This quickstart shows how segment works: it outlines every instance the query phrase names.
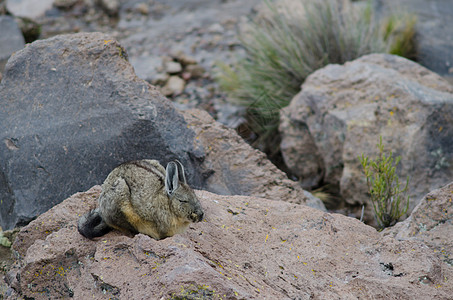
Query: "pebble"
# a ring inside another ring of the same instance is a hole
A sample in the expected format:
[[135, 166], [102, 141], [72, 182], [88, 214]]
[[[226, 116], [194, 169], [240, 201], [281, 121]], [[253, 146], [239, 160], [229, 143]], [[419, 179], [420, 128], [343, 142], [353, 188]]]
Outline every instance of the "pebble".
[[78, 0], [54, 0], [54, 1], [53, 5], [58, 8], [63, 9], [68, 9], [70, 8], [78, 2]]
[[13, 15], [19, 17], [24, 17], [32, 19], [38, 18], [44, 15], [46, 11], [52, 8], [54, 0], [42, 0], [38, 1], [34, 0], [6, 0], [6, 6], [7, 10]]
[[178, 76], [170, 76], [170, 77], [164, 87], [162, 87], [161, 91], [165, 96], [169, 96], [173, 95], [180, 94], [184, 91], [185, 83], [183, 79]]
[[167, 61], [169, 62], [165, 62], [165, 71], [169, 74], [176, 74], [181, 72], [182, 71], [182, 67], [180, 63], [172, 61]]
[[212, 25], [208, 27], [208, 32], [212, 34], [213, 33], [222, 34], [224, 31], [224, 29], [222, 25], [218, 23], [216, 23], [212, 24]]
[[195, 78], [200, 78], [204, 75], [205, 71], [205, 69], [201, 66], [197, 64], [193, 64], [195, 65], [190, 65], [186, 66], [185, 71], [186, 72], [190, 74], [190, 78], [197, 79]]
[[135, 6], [135, 10], [143, 15], [148, 15], [149, 13], [149, 8], [148, 4], [141, 2], [143, 3], [139, 3]]
[[118, 15], [120, 4], [119, 0], [100, 0], [100, 3], [104, 10], [111, 16]]
[[166, 73], [158, 73], [152, 78], [151, 82], [153, 85], [157, 85], [161, 86], [165, 84], [168, 80], [170, 76]]
[[177, 51], [179, 52], [173, 53], [171, 55], [175, 60], [179, 62], [183, 65], [185, 66], [195, 64], [197, 64], [197, 60], [193, 57], [188, 55], [181, 51]]

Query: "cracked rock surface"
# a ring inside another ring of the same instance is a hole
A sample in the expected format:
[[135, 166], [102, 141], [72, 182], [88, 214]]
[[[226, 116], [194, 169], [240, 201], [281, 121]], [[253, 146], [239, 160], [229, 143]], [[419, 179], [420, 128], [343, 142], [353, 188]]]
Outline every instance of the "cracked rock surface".
[[[29, 297], [44, 299], [62, 297], [109, 299], [167, 299], [171, 298], [204, 299], [370, 299], [448, 299], [453, 291], [453, 268], [422, 241], [415, 239], [401, 241], [389, 235], [384, 235], [357, 220], [337, 214], [330, 214], [301, 205], [246, 196], [221, 196], [203, 191], [196, 191], [207, 216], [203, 222], [191, 225], [185, 233], [158, 241], [141, 234], [129, 237], [114, 231], [94, 241], [87, 240], [77, 232], [76, 223], [79, 216], [95, 206], [100, 187], [96, 186], [86, 192], [76, 194], [39, 217], [21, 230], [13, 246], [20, 258], [7, 276], [10, 287], [6, 298]], [[451, 186], [444, 188], [451, 192]]]

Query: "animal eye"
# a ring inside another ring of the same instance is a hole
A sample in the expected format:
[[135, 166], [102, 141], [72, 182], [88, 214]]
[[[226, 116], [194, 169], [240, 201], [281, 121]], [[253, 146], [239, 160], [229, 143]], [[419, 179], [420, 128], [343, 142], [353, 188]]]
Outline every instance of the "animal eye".
[[178, 200], [183, 203], [188, 203], [190, 201], [184, 200]]

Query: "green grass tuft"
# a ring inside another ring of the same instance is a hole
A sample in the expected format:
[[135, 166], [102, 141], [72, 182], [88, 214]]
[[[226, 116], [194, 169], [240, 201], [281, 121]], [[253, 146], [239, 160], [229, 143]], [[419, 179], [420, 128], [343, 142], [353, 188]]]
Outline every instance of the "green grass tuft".
[[232, 67], [219, 63], [218, 81], [221, 87], [228, 95], [229, 101], [247, 108], [246, 115], [250, 127], [258, 136], [255, 146], [264, 150], [269, 154], [277, 151], [279, 115], [280, 109], [288, 105], [290, 101], [300, 90], [300, 86], [309, 74], [330, 63], [343, 63], [369, 53], [384, 52], [406, 56], [414, 54], [413, 45], [415, 18], [409, 16], [391, 15], [384, 20], [378, 20], [370, 3], [353, 4], [349, 1], [328, 0], [314, 1], [300, 1], [293, 7], [277, 5], [269, 1], [265, 1], [267, 13], [256, 18], [239, 37], [246, 52], [246, 57]]

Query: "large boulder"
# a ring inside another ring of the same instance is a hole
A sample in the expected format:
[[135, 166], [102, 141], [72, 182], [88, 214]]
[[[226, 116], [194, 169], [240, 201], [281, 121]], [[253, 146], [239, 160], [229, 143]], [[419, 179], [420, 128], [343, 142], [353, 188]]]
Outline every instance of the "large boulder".
[[8, 61], [0, 88], [0, 190], [1, 207], [0, 214], [0, 226], [6, 229], [25, 223], [77, 191], [83, 191], [96, 184], [100, 184], [112, 169], [122, 162], [144, 158], [155, 158], [166, 164], [169, 160], [178, 159], [185, 165], [190, 183], [198, 187], [203, 186], [203, 177], [198, 167], [200, 161], [204, 156], [202, 148], [196, 149], [193, 142], [196, 133], [189, 129], [182, 115], [152, 86], [137, 77], [128, 61], [126, 52], [119, 43], [107, 36], [99, 33], [70, 34], [34, 42], [12, 56]]
[[38, 299], [72, 298], [77, 299], [315, 299], [448, 299], [453, 292], [453, 267], [442, 260], [422, 242], [415, 240], [399, 241], [392, 237], [382, 235], [373, 228], [346, 216], [322, 212], [303, 205], [244, 196], [222, 196], [202, 191], [197, 192], [206, 214], [205, 221], [191, 225], [186, 233], [158, 241], [141, 234], [129, 237], [114, 231], [94, 241], [82, 237], [76, 230], [77, 218], [95, 205], [101, 187], [97, 186], [87, 192], [74, 195], [33, 221], [19, 232], [13, 247], [17, 254], [17, 262], [5, 278], [10, 286], [6, 294], [7, 299], [29, 298]]
[[435, 252], [441, 260], [453, 267], [453, 182], [441, 188], [430, 192], [420, 201], [420, 202], [407, 219], [402, 222], [397, 223], [395, 226], [388, 228], [383, 231], [383, 235], [389, 235], [401, 241], [410, 240], [415, 240], [423, 242]]
[[339, 185], [341, 194], [349, 204], [367, 204], [366, 217], [368, 221], [373, 221], [373, 216], [364, 176], [358, 157], [363, 153], [371, 158], [376, 158], [378, 154], [377, 144], [381, 135], [387, 151], [392, 149], [394, 156], [402, 156], [398, 170], [401, 180], [405, 182], [406, 176], [410, 176], [409, 190], [411, 210], [425, 194], [449, 182], [453, 177], [453, 87], [439, 76], [415, 63], [400, 57], [382, 54], [372, 54], [342, 65], [330, 65], [310, 75], [302, 86], [302, 91], [294, 97], [289, 106], [282, 110], [280, 131], [282, 135], [281, 149], [287, 166], [308, 186], [314, 186], [321, 183]]

